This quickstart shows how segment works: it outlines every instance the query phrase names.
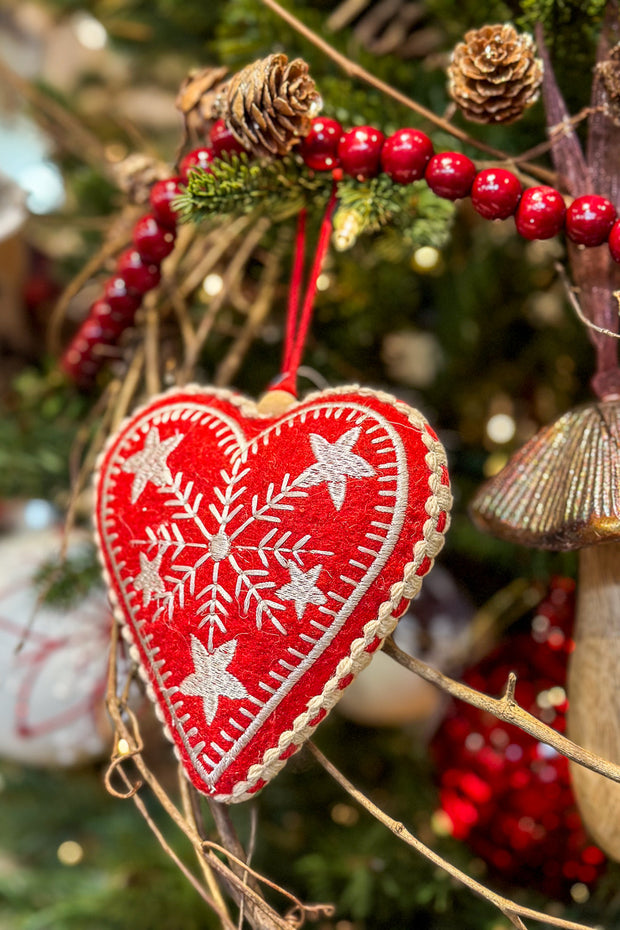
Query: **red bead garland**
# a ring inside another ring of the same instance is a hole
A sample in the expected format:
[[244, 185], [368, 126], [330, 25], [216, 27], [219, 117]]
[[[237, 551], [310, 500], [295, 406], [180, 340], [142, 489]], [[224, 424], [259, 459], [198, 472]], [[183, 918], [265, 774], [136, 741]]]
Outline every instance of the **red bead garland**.
[[219, 157], [225, 153], [235, 153], [240, 154], [247, 151], [234, 136], [223, 119], [218, 119], [211, 128], [209, 136], [213, 152], [215, 157]]
[[337, 153], [341, 168], [346, 173], [360, 180], [372, 178], [379, 173], [381, 152], [385, 136], [381, 131], [370, 126], [360, 126], [345, 132], [341, 137], [338, 143]]
[[447, 152], [435, 155], [431, 158], [426, 169], [425, 178], [428, 185], [433, 192], [444, 199], [455, 200], [463, 198], [469, 194], [476, 175], [476, 168], [471, 159], [461, 153], [455, 152]]
[[394, 133], [385, 140], [381, 153], [381, 163], [383, 171], [396, 183], [405, 184], [421, 179], [424, 175], [427, 165], [434, 153], [434, 148], [430, 138], [423, 133], [415, 129], [403, 128]]
[[299, 148], [300, 153], [306, 165], [311, 169], [321, 171], [334, 169], [339, 165], [338, 150], [339, 141], [343, 133], [341, 124], [334, 119], [323, 117], [317, 117], [312, 120], [310, 133], [304, 138]]
[[522, 190], [519, 180], [512, 172], [497, 168], [481, 170], [476, 176], [471, 189], [471, 198], [474, 209], [482, 216], [487, 219], [505, 219], [514, 214], [520, 199]]
[[603, 244], [608, 238], [617, 215], [615, 207], [609, 200], [597, 195], [589, 194], [575, 199], [568, 209], [566, 215], [566, 229], [568, 237], [578, 244], [592, 247]]
[[620, 219], [613, 224], [610, 232], [608, 242], [610, 252], [613, 260], [620, 263]]
[[150, 262], [159, 263], [173, 250], [176, 236], [175, 231], [161, 225], [153, 214], [147, 214], [135, 223], [132, 240], [142, 258]]
[[125, 314], [133, 313], [137, 308], [141, 301], [141, 296], [137, 292], [130, 288], [128, 284], [122, 275], [117, 275], [107, 280], [105, 284], [103, 293], [103, 297], [113, 310]]
[[[436, 196], [455, 201], [470, 195], [474, 209], [486, 219], [502, 220], [514, 215], [517, 232], [528, 240], [552, 238], [564, 229], [573, 242], [586, 247], [598, 246], [607, 241], [612, 259], [620, 264], [620, 221], [613, 203], [593, 193], [576, 198], [567, 209], [562, 195], [549, 185], [523, 189], [516, 174], [501, 168], [487, 168], [477, 172], [474, 162], [461, 152], [435, 153], [431, 139], [421, 131], [411, 128], [401, 128], [386, 138], [381, 131], [371, 126], [356, 127], [344, 132], [339, 122], [328, 117], [317, 117], [312, 120], [310, 133], [301, 142], [298, 151], [307, 167], [316, 171], [333, 171], [334, 180], [340, 180], [344, 172], [360, 181], [373, 178], [382, 170], [397, 184], [408, 184], [423, 178]], [[137, 221], [133, 233], [133, 248], [127, 250], [118, 258], [115, 275], [104, 284], [104, 298], [96, 302], [61, 360], [61, 366], [76, 382], [85, 383], [96, 373], [103, 357], [97, 358], [94, 350], [98, 342], [112, 344], [117, 341], [123, 329], [132, 322], [143, 295], [158, 284], [160, 279], [159, 263], [174, 249], [178, 216], [172, 205], [195, 167], [208, 171], [214, 159], [226, 153], [245, 151], [221, 118], [211, 127], [208, 145], [201, 146], [186, 154], [179, 165], [179, 176], [155, 182], [150, 195], [151, 212]]]
[[183, 183], [187, 183], [191, 171], [198, 168], [208, 171], [211, 164], [215, 157], [215, 150], [211, 147], [207, 146], [203, 146], [189, 152], [184, 156], [179, 165], [179, 173]]
[[515, 216], [516, 230], [525, 238], [530, 240], [551, 238], [560, 232], [564, 223], [566, 212], [566, 207], [562, 196], [556, 189], [546, 186], [528, 188], [522, 195]]
[[158, 221], [163, 225], [174, 230], [177, 224], [178, 218], [177, 212], [172, 205], [181, 192], [181, 185], [182, 181], [180, 177], [174, 177], [162, 180], [156, 182], [151, 189], [150, 196], [150, 202], [153, 213]]
[[128, 286], [139, 294], [143, 295], [158, 285], [161, 278], [159, 264], [145, 262], [136, 248], [130, 248], [121, 254], [117, 260], [116, 269], [126, 282]]

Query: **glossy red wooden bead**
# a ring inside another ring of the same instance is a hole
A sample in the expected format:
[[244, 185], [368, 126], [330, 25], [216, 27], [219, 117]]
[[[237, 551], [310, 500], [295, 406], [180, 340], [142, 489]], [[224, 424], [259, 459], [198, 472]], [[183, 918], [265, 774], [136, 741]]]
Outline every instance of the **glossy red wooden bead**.
[[157, 263], [145, 261], [136, 248], [129, 248], [117, 258], [116, 269], [126, 282], [128, 286], [139, 294], [144, 294], [158, 285], [161, 278], [160, 270]]
[[498, 168], [490, 168], [480, 171], [475, 177], [471, 191], [471, 199], [475, 210], [486, 219], [505, 219], [514, 214], [523, 190], [518, 179], [512, 172]]
[[522, 195], [515, 216], [516, 230], [525, 238], [531, 240], [551, 238], [559, 233], [563, 228], [566, 212], [565, 203], [560, 193], [553, 188], [546, 186], [540, 186], [526, 189]]
[[219, 157], [225, 153], [242, 153], [247, 151], [239, 141], [235, 137], [223, 119], [218, 119], [212, 126], [209, 134], [209, 138], [215, 157]]
[[173, 250], [176, 235], [174, 231], [160, 224], [153, 214], [146, 214], [135, 224], [133, 232], [133, 242], [135, 247], [145, 261], [149, 262], [158, 263]]
[[150, 202], [152, 210], [157, 219], [161, 224], [172, 228], [176, 227], [178, 219], [178, 214], [172, 205], [181, 192], [182, 179], [179, 177], [173, 177], [157, 181], [150, 190]]
[[471, 189], [476, 173], [475, 165], [466, 155], [456, 152], [448, 152], [435, 155], [430, 159], [425, 172], [425, 179], [431, 190], [440, 197], [451, 200], [456, 200], [467, 196]]
[[608, 244], [611, 255], [614, 261], [620, 263], [620, 220], [617, 220], [612, 227], [608, 239]]
[[381, 163], [383, 171], [396, 183], [407, 184], [423, 177], [428, 163], [434, 152], [433, 144], [427, 135], [415, 129], [409, 128], [403, 128], [394, 133], [386, 139], [381, 151]]
[[121, 310], [103, 296], [91, 305], [88, 316], [79, 331], [78, 335], [84, 337], [84, 333], [89, 334], [98, 333], [99, 340], [107, 344], [112, 344], [116, 342], [120, 335], [134, 319], [136, 308], [132, 310]]
[[132, 318], [134, 313], [141, 301], [141, 295], [131, 288], [123, 276], [119, 274], [112, 277], [107, 280], [104, 286], [103, 295], [104, 301], [108, 303], [112, 310], [121, 314], [129, 314]]
[[179, 174], [183, 182], [186, 183], [192, 170], [196, 168], [201, 168], [204, 170], [210, 170], [210, 166], [215, 156], [214, 149], [208, 146], [203, 146], [187, 153], [182, 159], [179, 165]]
[[343, 132], [341, 124], [334, 119], [326, 117], [317, 117], [312, 120], [310, 132], [302, 141], [298, 150], [306, 165], [311, 169], [320, 171], [333, 169], [339, 164], [337, 153], [339, 142]]
[[381, 149], [384, 141], [384, 134], [379, 130], [370, 126], [362, 126], [351, 129], [341, 136], [338, 144], [337, 153], [341, 168], [347, 174], [360, 179], [372, 178], [379, 173]]
[[576, 243], [587, 246], [598, 246], [606, 241], [617, 215], [616, 209], [610, 201], [603, 197], [593, 194], [588, 194], [583, 196], [576, 198], [568, 208], [566, 215], [566, 232], [570, 239]]

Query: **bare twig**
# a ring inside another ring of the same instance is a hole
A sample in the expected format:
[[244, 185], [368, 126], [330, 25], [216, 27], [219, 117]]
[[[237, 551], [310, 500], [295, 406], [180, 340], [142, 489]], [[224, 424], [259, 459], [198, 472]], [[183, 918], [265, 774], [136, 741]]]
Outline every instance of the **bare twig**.
[[281, 257], [283, 244], [281, 240], [267, 256], [257, 295], [245, 320], [240, 332], [217, 369], [214, 378], [215, 386], [223, 386], [229, 384], [237, 372], [246, 354], [256, 337], [271, 308], [281, 266]]
[[161, 389], [159, 361], [159, 315], [156, 295], [152, 293], [147, 295], [144, 304], [145, 325], [144, 330], [145, 375], [146, 387], [149, 397], [157, 394]]
[[[211, 331], [217, 315], [227, 299], [227, 294], [230, 282], [235, 280], [242, 274], [244, 266], [250, 258], [254, 250], [271, 224], [271, 219], [262, 216], [246, 234], [225, 271], [222, 289], [213, 299], [209, 305], [197, 329], [193, 343], [186, 352], [186, 356], [178, 377], [180, 385], [185, 383], [190, 376], [196, 364], [201, 350]], [[235, 236], [246, 229], [252, 218], [244, 217], [240, 219], [247, 221], [239, 227]], [[220, 254], [224, 254], [225, 247]], [[226, 247], [232, 244], [233, 239]]]
[[[565, 270], [564, 266], [560, 263], [556, 261], [555, 268], [561, 281], [570, 304], [579, 320], [587, 327], [594, 331], [616, 339], [620, 339], [620, 334], [595, 324], [585, 315], [577, 298], [577, 293], [579, 289], [572, 286]], [[618, 299], [618, 292], [614, 292], [614, 296]]]
[[[205, 891], [201, 884], [177, 855], [167, 841], [149, 814], [145, 805], [136, 791], [131, 796], [132, 800], [164, 851], [179, 869], [205, 903], [216, 913], [222, 924], [223, 930], [235, 930], [235, 926], [231, 920], [226, 910], [222, 908], [221, 903]], [[130, 781], [124, 772], [120, 770], [121, 778], [130, 786]]]
[[68, 284], [56, 302], [50, 317], [47, 331], [48, 349], [52, 355], [58, 355], [60, 351], [60, 329], [70, 302], [87, 282], [102, 266], [107, 259], [129, 243], [131, 236], [131, 225], [136, 216], [136, 209], [128, 206], [114, 226], [114, 231], [110, 232], [104, 242], [99, 249], [80, 270]]
[[398, 837], [435, 865], [443, 870], [474, 893], [493, 904], [515, 926], [523, 929], [524, 925], [521, 918], [527, 918], [568, 930], [595, 930], [587, 925], [561, 919], [520, 905], [492, 891], [463, 872], [444, 859], [424, 844], [416, 837], [400, 822], [393, 819], [379, 808], [347, 779], [321, 752], [310, 740], [307, 745], [319, 763], [338, 784], [361, 806]]
[[[196, 814], [196, 807], [193, 802], [194, 794], [181, 764], [178, 765], [178, 779], [183, 809], [186, 818], [195, 828], [197, 833], [204, 839], [202, 823], [198, 821]], [[217, 903], [222, 913], [226, 914], [231, 923], [230, 915], [225, 901], [216, 880], [212, 869], [206, 858], [199, 851], [195, 850], [199, 864], [212, 897]]]
[[550, 746], [569, 759], [616, 782], [620, 782], [620, 766], [613, 763], [579, 746], [561, 734], [549, 727], [518, 705], [514, 698], [514, 688], [517, 680], [510, 674], [504, 695], [500, 698], [493, 698], [475, 690], [462, 683], [448, 677], [420, 660], [405, 653], [394, 642], [391, 636], [385, 640], [383, 651], [402, 665], [437, 687], [454, 697], [491, 714], [499, 719], [517, 726], [541, 742]]
[[144, 366], [145, 358], [144, 347], [140, 344], [135, 351], [127, 372], [121, 384], [114, 407], [112, 414], [111, 425], [111, 433], [116, 430], [126, 415], [141, 378]]
[[[275, 0], [262, 0], [263, 4], [268, 7], [299, 34], [330, 58], [350, 77], [363, 81], [417, 114], [452, 136], [502, 161], [511, 161], [511, 156], [476, 139], [447, 120], [439, 116], [395, 88], [378, 78], [358, 64], [339, 52], [290, 12], [284, 8]], [[547, 170], [536, 165], [528, 164], [523, 166], [533, 175], [550, 183], [554, 183], [555, 175]]]
[[[333, 906], [321, 904], [315, 905], [306, 905], [293, 894], [255, 870], [251, 869], [247, 861], [236, 857], [228, 850], [218, 844], [208, 841], [204, 843], [205, 848], [217, 850], [225, 855], [245, 873], [249, 873], [259, 881], [286, 898], [293, 904], [293, 910], [286, 916], [290, 927], [302, 926], [304, 913], [309, 913], [319, 916], [331, 916], [334, 911]], [[295, 910], [301, 915], [301, 923], [291, 923]]]

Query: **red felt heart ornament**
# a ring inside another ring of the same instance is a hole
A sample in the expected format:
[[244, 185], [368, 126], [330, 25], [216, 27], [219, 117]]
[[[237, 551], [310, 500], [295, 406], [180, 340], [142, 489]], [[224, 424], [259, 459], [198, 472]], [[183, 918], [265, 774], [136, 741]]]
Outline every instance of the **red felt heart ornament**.
[[278, 416], [261, 414], [253, 402], [223, 390], [190, 387], [158, 396], [125, 422], [101, 455], [96, 482], [96, 526], [99, 548], [115, 611], [187, 776], [199, 791], [226, 802], [241, 801], [259, 790], [298, 749], [393, 628], [441, 548], [451, 500], [444, 449], [422, 415], [388, 395], [353, 386], [312, 395]]

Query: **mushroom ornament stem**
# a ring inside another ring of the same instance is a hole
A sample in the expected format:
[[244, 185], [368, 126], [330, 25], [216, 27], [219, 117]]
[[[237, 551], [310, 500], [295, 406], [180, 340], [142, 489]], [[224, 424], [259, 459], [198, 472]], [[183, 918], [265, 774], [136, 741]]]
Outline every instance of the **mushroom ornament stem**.
[[[620, 668], [620, 400], [592, 403], [569, 411], [543, 428], [514, 454], [502, 471], [480, 487], [469, 508], [478, 527], [510, 542], [541, 549], [579, 550], [579, 569], [576, 638], [568, 679], [570, 737], [577, 743], [614, 762], [620, 762], [620, 692], [617, 687]], [[620, 860], [620, 786], [575, 764], [572, 769], [578, 803], [588, 830], [610, 857]]]
[[[568, 734], [573, 741], [614, 762], [620, 761], [620, 690], [618, 686], [618, 671], [620, 667], [620, 541], [581, 548], [579, 555], [579, 582], [576, 614], [575, 647], [569, 666], [568, 688], [570, 699], [568, 714]], [[620, 785], [571, 762], [573, 786], [584, 822], [595, 841], [613, 858], [620, 861]]]

